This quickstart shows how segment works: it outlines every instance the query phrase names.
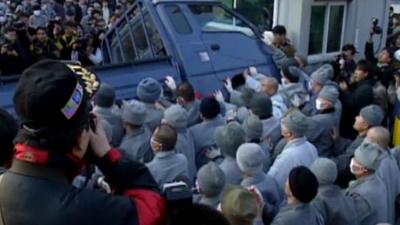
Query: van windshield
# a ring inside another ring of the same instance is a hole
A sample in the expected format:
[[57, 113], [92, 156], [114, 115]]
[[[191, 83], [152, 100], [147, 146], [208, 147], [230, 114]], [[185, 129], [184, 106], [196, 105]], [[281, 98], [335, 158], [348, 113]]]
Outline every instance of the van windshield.
[[188, 6], [195, 17], [201, 28], [205, 32], [239, 32], [244, 34], [250, 37], [255, 37], [255, 34], [251, 28], [244, 21], [230, 13], [220, 6], [216, 5], [192, 4]]

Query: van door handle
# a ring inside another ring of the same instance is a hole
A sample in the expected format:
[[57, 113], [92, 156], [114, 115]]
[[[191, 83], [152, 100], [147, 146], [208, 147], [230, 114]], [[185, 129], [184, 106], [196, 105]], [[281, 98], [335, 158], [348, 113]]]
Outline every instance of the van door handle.
[[220, 45], [218, 44], [211, 44], [211, 50], [216, 51], [220, 50]]

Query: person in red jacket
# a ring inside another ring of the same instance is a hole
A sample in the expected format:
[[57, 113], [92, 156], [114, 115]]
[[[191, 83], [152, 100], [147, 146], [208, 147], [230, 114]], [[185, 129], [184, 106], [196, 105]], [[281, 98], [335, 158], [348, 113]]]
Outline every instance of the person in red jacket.
[[[17, 86], [14, 98], [15, 110], [21, 121], [21, 127], [15, 140], [15, 154], [11, 168], [0, 177], [0, 214], [1, 224], [11, 225], [28, 224], [48, 225], [53, 224], [70, 224], [79, 225], [90, 224], [103, 225], [120, 224], [145, 225], [161, 225], [166, 223], [166, 202], [160, 193], [156, 183], [144, 164], [127, 159], [118, 149], [111, 148], [106, 137], [101, 118], [90, 113], [90, 99], [99, 87], [100, 83], [96, 75], [77, 65], [71, 65], [49, 60], [44, 60], [33, 65], [23, 73]], [[107, 194], [99, 191], [86, 189], [77, 189], [71, 185], [71, 181], [86, 163], [94, 164], [104, 173], [106, 181], [111, 188], [112, 194]]]

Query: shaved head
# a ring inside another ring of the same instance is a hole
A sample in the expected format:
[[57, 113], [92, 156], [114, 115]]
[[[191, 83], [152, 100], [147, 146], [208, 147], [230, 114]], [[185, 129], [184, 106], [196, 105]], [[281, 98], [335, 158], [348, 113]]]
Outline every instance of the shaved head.
[[379, 126], [375, 127], [373, 127], [368, 130], [366, 138], [369, 142], [377, 144], [384, 149], [386, 149], [389, 147], [390, 141], [390, 132], [386, 128]]
[[271, 96], [275, 95], [278, 89], [279, 85], [278, 80], [276, 78], [270, 77], [265, 77], [267, 78], [263, 79], [261, 83], [262, 87], [262, 92], [263, 92], [268, 95]]

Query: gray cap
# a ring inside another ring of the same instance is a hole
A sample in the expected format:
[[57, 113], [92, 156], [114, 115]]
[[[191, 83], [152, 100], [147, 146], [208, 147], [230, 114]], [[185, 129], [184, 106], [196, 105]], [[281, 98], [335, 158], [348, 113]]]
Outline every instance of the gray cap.
[[166, 122], [167, 123], [175, 128], [179, 129], [180, 128], [186, 128], [187, 126], [188, 114], [186, 110], [181, 106], [179, 105], [173, 105], [166, 109], [164, 113], [164, 118]]
[[131, 100], [133, 101], [125, 102], [122, 106], [122, 117], [123, 121], [129, 123], [133, 125], [142, 125], [145, 123], [146, 115], [146, 108], [144, 104], [135, 100]]
[[308, 129], [308, 120], [306, 116], [300, 111], [298, 109], [294, 109], [290, 111], [289, 111], [283, 119], [283, 124], [292, 132], [299, 136], [304, 136]]
[[240, 109], [239, 107], [236, 113], [236, 119], [241, 123], [243, 123], [244, 120], [248, 118], [251, 114], [250, 110], [244, 107], [240, 107]]
[[330, 80], [328, 72], [328, 70], [320, 68], [311, 74], [311, 79], [315, 82], [316, 82], [322, 86], [324, 86], [326, 82]]
[[255, 91], [253, 89], [246, 87], [245, 86], [241, 92], [241, 99], [243, 103], [246, 107], [250, 104], [252, 98], [255, 93]]
[[242, 127], [245, 132], [247, 138], [251, 140], [260, 139], [263, 133], [263, 125], [261, 121], [258, 117], [253, 114], [251, 114], [248, 118], [243, 121], [242, 126]]
[[317, 178], [319, 184], [322, 185], [329, 185], [334, 183], [337, 177], [338, 173], [336, 164], [331, 160], [327, 158], [317, 158], [311, 166], [310, 169], [315, 175]]
[[365, 121], [367, 122], [370, 127], [377, 126], [381, 125], [385, 116], [384, 112], [380, 106], [376, 105], [370, 105], [361, 109], [360, 114]]
[[265, 157], [263, 156], [264, 154], [263, 150], [261, 148], [258, 144], [252, 143], [246, 143], [241, 145], [238, 149], [236, 156], [236, 160], [241, 171], [246, 173], [255, 174], [263, 171], [263, 165]]
[[201, 191], [210, 197], [218, 196], [223, 190], [225, 186], [226, 179], [224, 173], [217, 164], [213, 162], [209, 162], [209, 163], [205, 165], [200, 168], [197, 174], [197, 179], [198, 185]]
[[140, 100], [146, 103], [153, 103], [157, 101], [160, 97], [161, 96], [162, 88], [158, 81], [152, 78], [146, 78], [142, 80], [141, 80], [137, 88], [137, 96], [138, 96]]
[[224, 126], [220, 127], [219, 127], [215, 130], [214, 137], [215, 141], [217, 145], [220, 149], [223, 154], [223, 155], [228, 156], [235, 158], [238, 147], [245, 142], [245, 135], [244, 131], [239, 123], [235, 122], [232, 122]]
[[327, 73], [329, 80], [333, 79], [334, 77], [334, 69], [332, 65], [328, 63], [324, 64], [318, 69], [325, 70], [327, 71]]
[[116, 95], [114, 88], [111, 85], [104, 83], [103, 82], [94, 97], [94, 101], [95, 105], [106, 108], [108, 108], [113, 107]]
[[372, 143], [364, 142], [355, 150], [354, 157], [358, 162], [366, 168], [370, 170], [377, 170], [380, 164], [380, 162], [382, 158], [382, 151], [379, 145]]
[[272, 110], [273, 112], [272, 106], [272, 102], [269, 96], [263, 93], [257, 93], [255, 94], [254, 94], [250, 102], [249, 106], [251, 110], [253, 113], [261, 118], [268, 118], [272, 116]]
[[334, 104], [337, 102], [339, 95], [339, 94], [338, 90], [331, 86], [324, 86], [321, 90], [318, 95], [318, 97], [320, 97]]

